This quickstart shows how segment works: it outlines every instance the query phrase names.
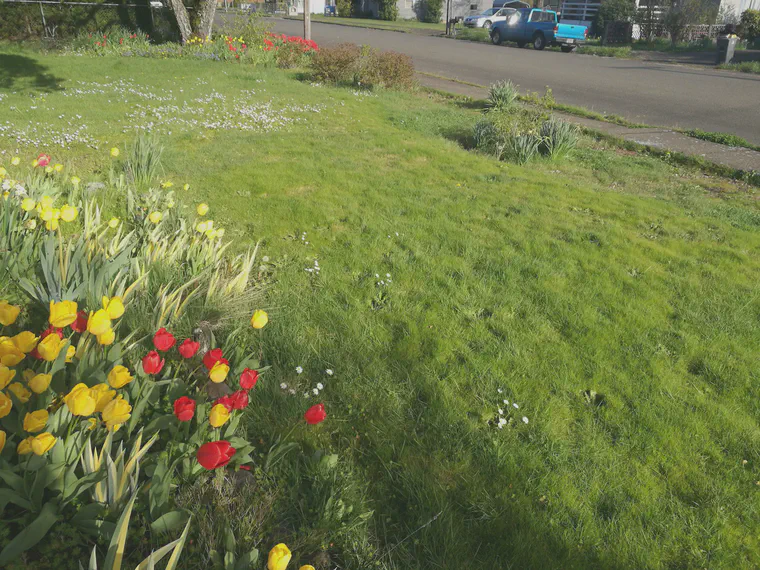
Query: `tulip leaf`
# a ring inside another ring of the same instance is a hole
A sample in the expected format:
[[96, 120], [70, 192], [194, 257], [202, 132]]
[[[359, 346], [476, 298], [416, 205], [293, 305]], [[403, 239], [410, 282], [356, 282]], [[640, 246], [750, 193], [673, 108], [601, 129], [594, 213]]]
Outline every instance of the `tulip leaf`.
[[167, 563], [165, 570], [175, 570], [176, 568], [187, 538], [190, 526], [191, 520], [188, 520], [186, 525], [180, 538], [175, 541], [176, 545], [168, 562]]
[[129, 528], [129, 524], [134, 503], [137, 497], [137, 490], [136, 490], [125, 507], [116, 524], [113, 535], [110, 542], [104, 566], [109, 570], [120, 570], [124, 554], [126, 540]]
[[42, 507], [42, 502], [45, 489], [58, 479], [63, 473], [66, 466], [62, 463], [54, 464], [52, 463], [45, 466], [37, 472], [31, 489], [29, 495], [32, 502], [36, 510]]
[[224, 570], [234, 570], [235, 562], [235, 553], [230, 551], [226, 551], [224, 557]]
[[225, 529], [224, 540], [224, 544], [226, 552], [235, 552], [237, 548], [237, 542], [231, 527], [227, 526]]
[[248, 570], [256, 565], [259, 557], [259, 553], [257, 549], [254, 549], [242, 555], [237, 561], [235, 566], [235, 570]]
[[151, 524], [151, 530], [158, 533], [165, 533], [173, 531], [180, 528], [188, 522], [190, 515], [187, 511], [181, 510], [175, 510], [164, 514]]
[[131, 435], [133, 430], [138, 424], [141, 416], [146, 406], [152, 398], [154, 390], [154, 384], [142, 383], [146, 387], [139, 396], [136, 404], [133, 408], [130, 419], [127, 426], [127, 436]]
[[16, 490], [0, 489], [0, 513], [1, 515], [8, 503], [12, 503], [20, 507], [28, 510], [32, 510], [32, 506], [30, 502], [20, 496]]
[[[0, 469], [0, 478], [12, 489], [17, 493], [22, 493], [24, 489], [24, 482], [22, 478], [18, 475], [6, 469]], [[2, 490], [0, 488], [0, 493]]]
[[57, 372], [63, 369], [65, 365], [66, 356], [68, 347], [70, 343], [68, 341], [64, 341], [58, 355], [53, 363], [49, 373], [54, 376]]
[[84, 491], [88, 489], [102, 480], [106, 478], [106, 472], [101, 469], [88, 474], [78, 479], [72, 484], [67, 485], [64, 489], [62, 500], [62, 505], [66, 504], [75, 498]]
[[228, 423], [225, 427], [224, 432], [224, 438], [227, 439], [233, 436], [239, 424], [242, 414], [236, 414], [231, 417]]
[[145, 428], [146, 434], [150, 434], [154, 432], [166, 429], [172, 425], [175, 421], [175, 416], [172, 414], [168, 414], [159, 416], [151, 421]]
[[22, 553], [36, 545], [39, 541], [43, 539], [53, 525], [57, 522], [59, 516], [57, 504], [48, 501], [42, 508], [40, 513], [34, 521], [11, 540], [0, 553], [0, 566], [4, 566], [13, 560], [17, 559]]

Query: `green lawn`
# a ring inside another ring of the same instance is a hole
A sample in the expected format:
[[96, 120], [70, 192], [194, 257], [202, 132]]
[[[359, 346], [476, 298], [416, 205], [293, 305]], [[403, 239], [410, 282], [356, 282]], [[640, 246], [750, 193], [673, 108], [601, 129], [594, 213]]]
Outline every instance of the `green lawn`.
[[445, 24], [441, 23], [433, 23], [421, 22], [417, 20], [398, 20], [392, 21], [376, 19], [352, 18], [334, 16], [312, 15], [312, 21], [339, 24], [358, 27], [376, 28], [406, 32], [410, 32], [416, 30], [424, 30], [445, 32]]
[[[202, 61], [66, 57], [5, 49], [0, 56], [0, 165], [18, 148], [26, 160], [47, 150], [87, 181], [107, 174], [107, 148], [132, 141], [131, 128], [153, 125], [165, 143], [165, 178], [192, 185], [180, 198], [186, 206], [205, 201], [240, 249], [260, 239], [274, 276], [267, 286], [271, 318], [263, 347], [272, 367], [259, 383], [249, 419], [249, 437], [266, 449], [316, 397], [303, 398], [321, 381], [329, 419], [316, 430], [295, 433], [303, 451], [287, 456], [278, 467], [265, 532], [303, 553], [322, 552], [323, 568], [446, 569], [547, 568], [732, 569], [760, 567], [760, 366], [760, 212], [754, 189], [586, 139], [569, 159], [515, 166], [464, 150], [479, 110], [421, 94], [367, 93], [297, 81], [297, 74]], [[338, 454], [340, 469], [324, 484], [297, 461], [319, 450]], [[52, 139], [75, 134], [84, 141], [54, 149]], [[497, 428], [500, 407], [509, 423]]]

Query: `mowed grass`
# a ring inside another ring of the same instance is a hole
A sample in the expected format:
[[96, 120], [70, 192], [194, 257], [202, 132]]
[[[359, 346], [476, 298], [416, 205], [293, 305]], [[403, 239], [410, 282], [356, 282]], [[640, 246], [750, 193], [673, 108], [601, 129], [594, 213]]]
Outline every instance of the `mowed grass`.
[[[431, 23], [412, 20], [401, 19], [392, 21], [386, 20], [367, 18], [358, 18], [334, 16], [312, 15], [312, 21], [326, 23], [340, 24], [349, 26], [373, 28], [392, 30], [402, 32], [411, 32], [415, 30], [437, 31], [442, 33], [445, 32], [445, 24], [441, 23]], [[292, 19], [300, 19], [296, 17]]]
[[[316, 401], [325, 401], [329, 420], [316, 429], [295, 432], [305, 456], [317, 448], [336, 454], [374, 513], [366, 527], [342, 535], [318, 533], [326, 516], [309, 496], [309, 486], [281, 492], [280, 523], [265, 539], [310, 546], [328, 553], [334, 567], [363, 569], [624, 568], [754, 568], [760, 565], [760, 214], [753, 189], [584, 139], [572, 158], [520, 167], [495, 161], [463, 149], [478, 111], [418, 95], [381, 92], [377, 96], [356, 95], [349, 89], [313, 87], [293, 75], [198, 61], [94, 58], [16, 53], [53, 75], [59, 88], [32, 111], [35, 78], [16, 74], [2, 88], [3, 121], [57, 123], [59, 114], [79, 114], [103, 144], [99, 154], [79, 144], [60, 152], [46, 148], [20, 148], [26, 157], [47, 149], [77, 171], [104, 177], [110, 146], [132, 140], [120, 127], [133, 105], [106, 96], [64, 97], [77, 81], [130, 78], [141, 85], [191, 99], [214, 91], [230, 95], [254, 88], [253, 100], [324, 105], [325, 110], [275, 133], [197, 130], [165, 135], [165, 178], [192, 184], [180, 198], [188, 206], [204, 200], [240, 249], [261, 240], [275, 279], [268, 286], [271, 321], [263, 336], [271, 370], [261, 377], [249, 424], [249, 434], [270, 443]], [[14, 152], [16, 143], [0, 136], [0, 152]], [[497, 430], [498, 407], [513, 421]], [[319, 397], [303, 398], [319, 381], [325, 384]]]

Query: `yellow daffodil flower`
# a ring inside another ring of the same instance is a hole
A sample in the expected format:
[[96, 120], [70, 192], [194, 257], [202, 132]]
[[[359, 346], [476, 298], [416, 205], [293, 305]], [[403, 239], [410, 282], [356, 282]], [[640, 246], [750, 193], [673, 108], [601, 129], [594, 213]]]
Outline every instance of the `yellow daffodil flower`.
[[7, 300], [0, 300], [0, 325], [7, 326], [13, 324], [16, 320], [20, 312], [21, 307], [9, 304]]
[[50, 315], [49, 320], [50, 324], [57, 328], [63, 328], [73, 323], [77, 318], [78, 304], [73, 301], [63, 300], [65, 301], [56, 302], [50, 301]]
[[64, 397], [64, 401], [72, 415], [79, 416], [88, 416], [93, 414], [98, 401], [88, 386], [83, 383], [79, 383]]
[[15, 382], [9, 385], [7, 389], [14, 394], [21, 403], [27, 403], [31, 397], [31, 392], [18, 382]]
[[34, 454], [39, 456], [43, 455], [51, 449], [52, 449], [57, 442], [57, 439], [52, 434], [45, 432], [34, 437], [31, 442], [31, 447]]
[[43, 393], [49, 386], [52, 379], [52, 375], [43, 373], [41, 373], [33, 376], [28, 382], [30, 388], [34, 393], [39, 394]]
[[23, 429], [30, 433], [38, 432], [44, 429], [47, 423], [49, 415], [47, 410], [38, 410], [26, 414], [23, 421]]

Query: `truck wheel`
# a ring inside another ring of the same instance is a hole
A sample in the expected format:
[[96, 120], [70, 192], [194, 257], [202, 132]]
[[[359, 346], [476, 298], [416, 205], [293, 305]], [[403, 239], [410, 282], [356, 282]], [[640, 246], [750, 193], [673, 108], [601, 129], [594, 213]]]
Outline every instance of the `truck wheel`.
[[499, 30], [497, 29], [491, 31], [491, 40], [494, 45], [500, 45], [502, 40], [501, 39], [501, 35]]
[[543, 50], [546, 46], [546, 41], [544, 35], [539, 33], [534, 36], [533, 41], [533, 46], [535, 50]]
[[561, 47], [561, 51], [564, 53], [569, 53], [573, 52], [576, 48], [576, 46], [564, 45], [562, 46]]
[[488, 20], [483, 24], [483, 28], [488, 29], [490, 29], [492, 25], [492, 22], [489, 20]]

